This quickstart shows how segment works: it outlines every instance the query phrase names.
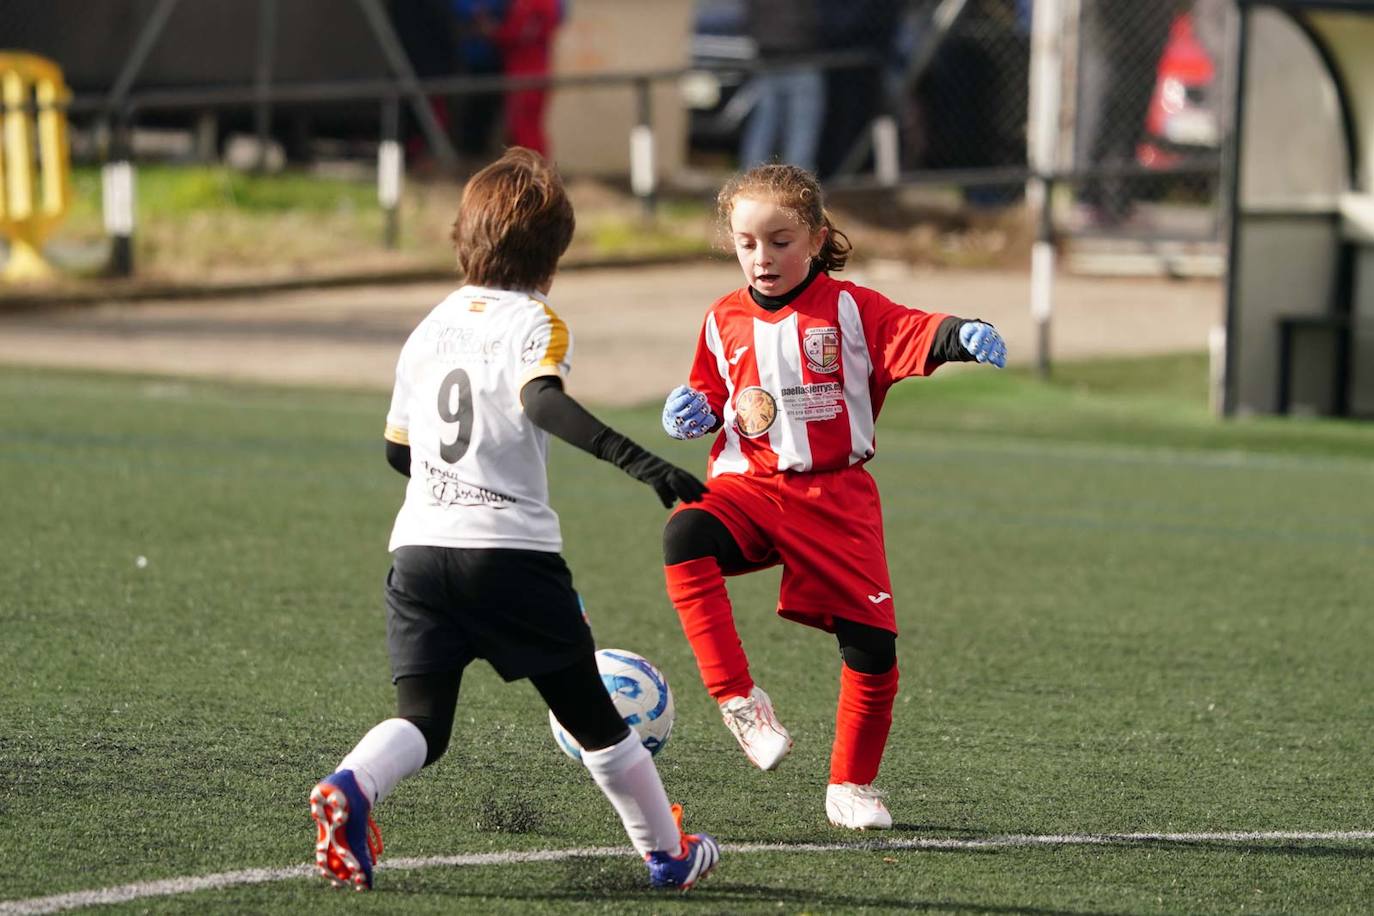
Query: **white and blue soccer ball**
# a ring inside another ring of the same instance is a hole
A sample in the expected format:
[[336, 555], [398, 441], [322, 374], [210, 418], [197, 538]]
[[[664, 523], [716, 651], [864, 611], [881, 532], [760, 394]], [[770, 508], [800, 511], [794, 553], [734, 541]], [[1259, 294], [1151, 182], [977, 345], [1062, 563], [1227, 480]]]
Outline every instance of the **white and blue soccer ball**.
[[[667, 680], [653, 664], [638, 654], [622, 649], [603, 649], [596, 652], [596, 662], [604, 684], [616, 708], [652, 755], [659, 753], [669, 740], [675, 716], [674, 702]], [[572, 735], [565, 731], [551, 711], [549, 723], [556, 742], [562, 751], [575, 760], [581, 760], [582, 749]]]

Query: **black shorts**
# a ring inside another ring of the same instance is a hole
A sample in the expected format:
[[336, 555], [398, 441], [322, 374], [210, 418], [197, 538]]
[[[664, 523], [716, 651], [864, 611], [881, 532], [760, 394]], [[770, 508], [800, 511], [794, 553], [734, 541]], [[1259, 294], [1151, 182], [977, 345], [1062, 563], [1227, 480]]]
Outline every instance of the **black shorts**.
[[476, 658], [486, 659], [506, 682], [559, 671], [596, 649], [565, 559], [558, 553], [511, 549], [479, 549], [409, 546], [395, 549], [385, 588], [388, 650], [394, 678], [461, 669]]

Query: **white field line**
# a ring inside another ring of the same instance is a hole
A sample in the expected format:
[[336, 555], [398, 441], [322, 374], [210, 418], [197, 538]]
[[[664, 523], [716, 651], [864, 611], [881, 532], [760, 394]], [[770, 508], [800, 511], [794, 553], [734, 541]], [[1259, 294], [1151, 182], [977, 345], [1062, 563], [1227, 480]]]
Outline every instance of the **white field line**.
[[[1008, 835], [969, 839], [903, 838], [852, 843], [816, 844], [725, 844], [722, 851], [728, 854], [881, 852], [911, 850], [959, 851], [1017, 847], [1128, 845], [1159, 843], [1193, 844], [1263, 842], [1374, 841], [1374, 831], [1263, 831], [1257, 832], [1133, 833], [1119, 834]], [[0, 916], [24, 916], [230, 887], [310, 877], [314, 874], [314, 865], [305, 864], [281, 868], [258, 868], [193, 877], [173, 878], [22, 900], [0, 901]], [[383, 860], [377, 867], [378, 872], [445, 867], [464, 867], [519, 864], [624, 856], [628, 851], [623, 847], [585, 847], [559, 850], [516, 851]]]

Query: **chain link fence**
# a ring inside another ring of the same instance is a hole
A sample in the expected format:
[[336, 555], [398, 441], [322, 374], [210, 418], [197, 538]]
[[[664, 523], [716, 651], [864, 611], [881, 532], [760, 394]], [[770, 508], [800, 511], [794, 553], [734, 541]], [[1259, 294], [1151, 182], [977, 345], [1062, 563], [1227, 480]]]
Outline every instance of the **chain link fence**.
[[[135, 128], [133, 158], [228, 159], [234, 136], [256, 137], [248, 163], [261, 167], [274, 147], [287, 162], [324, 154], [376, 161], [395, 170], [397, 140], [406, 159], [429, 152], [472, 163], [499, 150], [496, 102], [531, 89], [553, 95], [610, 90], [639, 100], [627, 130], [648, 134], [654, 110], [687, 105], [686, 162], [730, 169], [777, 157], [813, 168], [833, 187], [935, 184], [956, 190], [969, 211], [1019, 207], [1027, 189], [1034, 26], [1050, 15], [1057, 48], [1057, 154], [1053, 159], [1052, 216], [1056, 232], [1212, 241], [1220, 238], [1220, 176], [1227, 123], [1234, 0], [694, 0], [688, 66], [516, 75], [459, 63], [462, 33], [447, 30], [456, 7], [447, 0], [336, 0], [327, 30], [318, 28], [322, 1], [258, 0], [250, 17], [194, 0], [131, 0], [134, 15], [107, 22], [109, 11], [86, 9], [81, 29], [69, 30], [77, 0], [26, 0], [5, 13], [11, 35], [66, 48], [68, 77], [79, 98], [72, 108], [74, 152], [87, 159], [110, 156], [105, 132], [113, 113]], [[629, 185], [652, 207], [656, 185], [676, 178], [656, 140], [632, 147]], [[183, 36], [208, 29], [223, 37], [198, 59]], [[454, 43], [438, 62], [419, 39], [443, 34]], [[579, 3], [563, 4], [563, 29], [576, 32]], [[166, 153], [147, 146], [164, 124], [175, 129], [167, 141]], [[623, 26], [629, 11], [617, 9], [615, 22]], [[186, 73], [206, 76], [187, 85]]]
[[1073, 152], [1075, 167], [1084, 174], [1077, 186], [1080, 225], [1090, 229], [1140, 226], [1148, 204], [1174, 205], [1175, 209], [1216, 203], [1224, 112], [1230, 108], [1222, 93], [1226, 59], [1224, 6], [1205, 0], [1145, 4], [1116, 0], [1084, 0], [1079, 18]]
[[[842, 181], [866, 174], [876, 165], [867, 126], [885, 113], [894, 119], [901, 181], [945, 181], [960, 186], [969, 207], [1007, 206], [1021, 201], [1027, 169], [1027, 129], [1034, 0], [793, 0], [777, 8], [767, 0], [698, 0], [698, 64], [721, 67], [725, 56], [769, 62], [767, 42], [750, 27], [787, 31], [788, 22], [819, 23], [815, 45], [794, 44], [794, 62], [810, 51], [863, 50], [872, 57], [872, 67], [827, 68], [818, 152], [812, 164], [826, 180]], [[1215, 237], [1221, 155], [1226, 122], [1232, 0], [1061, 0], [1056, 30], [1061, 42], [1059, 171], [1070, 205], [1059, 207], [1061, 230], [1088, 233], [1126, 233]], [[695, 118], [693, 137], [703, 147], [725, 148], [737, 142], [742, 164], [749, 165], [747, 132], [758, 110], [735, 103], [732, 119]], [[740, 84], [738, 96], [748, 96], [748, 80]], [[782, 141], [774, 154], [786, 158]]]

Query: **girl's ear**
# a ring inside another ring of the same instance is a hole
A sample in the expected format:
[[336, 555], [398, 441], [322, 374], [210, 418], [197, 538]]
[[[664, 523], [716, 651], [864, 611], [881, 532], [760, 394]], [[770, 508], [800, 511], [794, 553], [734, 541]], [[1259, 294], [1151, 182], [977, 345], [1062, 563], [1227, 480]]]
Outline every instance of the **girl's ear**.
[[823, 226], [811, 236], [811, 242], [809, 255], [812, 259], [818, 255], [829, 235], [829, 226]]

